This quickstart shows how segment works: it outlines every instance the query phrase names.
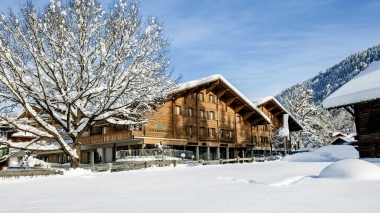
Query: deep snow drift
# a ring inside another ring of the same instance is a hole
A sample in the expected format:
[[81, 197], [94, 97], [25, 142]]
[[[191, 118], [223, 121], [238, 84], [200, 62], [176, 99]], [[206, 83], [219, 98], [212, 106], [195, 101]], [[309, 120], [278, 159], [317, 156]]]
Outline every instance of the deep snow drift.
[[[62, 176], [56, 176], [24, 179], [0, 180], [1, 199], [0, 212], [148, 212], [286, 212], [363, 212], [378, 212], [380, 205], [378, 201], [380, 190], [379, 168], [375, 165], [357, 160], [344, 160], [337, 162], [299, 162], [277, 161], [237, 164], [197, 166], [188, 167], [184, 165], [161, 168], [157, 167], [134, 171], [93, 173], [82, 169], [78, 170], [69, 170]], [[319, 153], [326, 157], [326, 150], [322, 149]], [[329, 156], [340, 156], [330, 150]], [[336, 146], [345, 150], [344, 146]], [[307, 158], [303, 155], [303, 161]]]
[[334, 163], [328, 166], [321, 171], [319, 177], [324, 178], [346, 179], [359, 180], [380, 180], [380, 167], [368, 162], [362, 160], [356, 159], [345, 159], [347, 160], [342, 160]]
[[325, 146], [318, 149], [314, 149], [313, 151], [294, 154], [292, 155], [288, 155], [283, 158], [282, 161], [299, 162], [333, 162], [338, 160], [349, 159], [357, 159], [359, 158], [359, 154], [357, 150], [352, 146], [346, 145], [332, 145], [328, 146]]

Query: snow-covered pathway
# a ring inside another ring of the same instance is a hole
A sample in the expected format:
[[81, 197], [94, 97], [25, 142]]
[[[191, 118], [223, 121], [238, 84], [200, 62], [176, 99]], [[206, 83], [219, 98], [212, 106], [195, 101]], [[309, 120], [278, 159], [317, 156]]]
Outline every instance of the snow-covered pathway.
[[108, 211], [117, 212], [237, 212], [242, 211], [283, 212], [376, 212], [380, 207], [378, 200], [380, 193], [380, 181], [337, 180], [333, 179], [318, 178], [319, 172], [331, 163], [323, 162], [288, 162], [277, 161], [272, 162], [245, 164], [200, 166], [192, 167], [160, 168], [151, 168], [144, 170], [113, 173], [90, 173], [79, 175], [50, 177], [15, 180], [0, 180], [1, 199], [0, 212], [104, 212]]

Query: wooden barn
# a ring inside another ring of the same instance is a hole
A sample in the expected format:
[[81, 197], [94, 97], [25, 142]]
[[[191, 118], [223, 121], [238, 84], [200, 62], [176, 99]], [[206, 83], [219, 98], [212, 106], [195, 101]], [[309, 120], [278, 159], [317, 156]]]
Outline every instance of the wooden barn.
[[352, 114], [355, 119], [355, 122], [357, 134], [356, 138], [358, 141], [359, 153], [361, 158], [376, 158], [380, 157], [380, 80], [380, 61], [375, 61], [368, 68], [363, 71], [336, 91], [323, 101], [323, 107], [327, 109], [336, 108], [345, 108], [348, 112]]

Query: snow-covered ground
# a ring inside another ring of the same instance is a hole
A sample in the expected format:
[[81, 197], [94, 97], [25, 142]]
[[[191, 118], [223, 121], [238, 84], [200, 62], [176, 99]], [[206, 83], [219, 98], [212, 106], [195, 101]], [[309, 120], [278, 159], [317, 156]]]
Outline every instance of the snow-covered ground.
[[[273, 161], [269, 162], [219, 165], [196, 166], [188, 167], [181, 165], [176, 167], [150, 168], [142, 170], [111, 173], [92, 173], [84, 170], [68, 171], [62, 176], [43, 177], [29, 179], [7, 180], [0, 180], [1, 198], [0, 212], [140, 212], [378, 212], [380, 205], [378, 198], [380, 194], [380, 168], [375, 164], [357, 159], [353, 156], [345, 156], [345, 160], [325, 162], [320, 162], [326, 160], [315, 160], [316, 162]], [[333, 151], [323, 150], [324, 156], [328, 152], [334, 157]]]

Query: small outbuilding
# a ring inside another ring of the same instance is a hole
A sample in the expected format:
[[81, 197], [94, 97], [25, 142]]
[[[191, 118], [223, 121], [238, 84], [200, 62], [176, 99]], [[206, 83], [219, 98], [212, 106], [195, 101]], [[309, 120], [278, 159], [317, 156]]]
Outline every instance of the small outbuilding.
[[323, 107], [327, 109], [338, 108], [344, 108], [354, 116], [357, 134], [356, 138], [358, 141], [359, 154], [361, 158], [374, 157], [380, 157], [380, 61], [377, 61], [370, 64], [365, 70], [349, 81], [323, 101]]

